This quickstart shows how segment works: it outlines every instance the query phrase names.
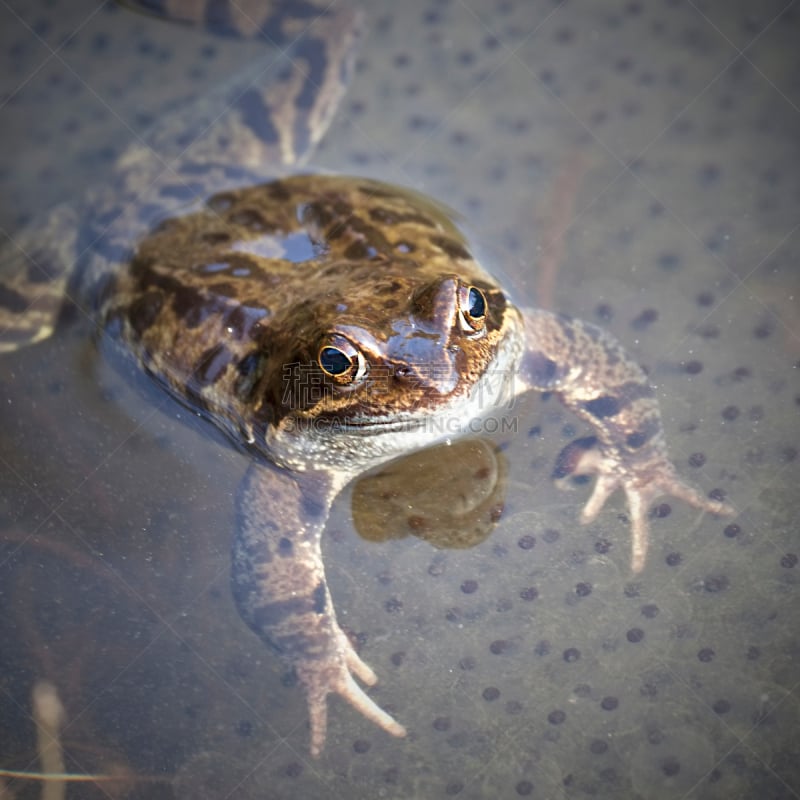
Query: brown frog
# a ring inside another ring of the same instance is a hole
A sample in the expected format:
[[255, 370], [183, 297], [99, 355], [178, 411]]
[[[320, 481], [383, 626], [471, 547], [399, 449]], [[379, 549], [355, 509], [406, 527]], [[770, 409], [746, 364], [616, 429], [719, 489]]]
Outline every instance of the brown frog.
[[[632, 570], [641, 570], [647, 553], [647, 508], [656, 496], [669, 493], [712, 513], [730, 513], [730, 507], [683, 484], [668, 458], [657, 401], [644, 373], [608, 334], [593, 325], [542, 310], [518, 308], [480, 266], [444, 206], [413, 191], [358, 177], [292, 175], [264, 183], [264, 172], [297, 165], [313, 149], [332, 117], [352, 68], [360, 16], [318, 2], [237, 5], [223, 0], [178, 4], [150, 1], [130, 4], [187, 21], [200, 20], [226, 33], [294, 43], [287, 60], [272, 65], [256, 86], [248, 79], [203, 98], [122, 154], [112, 185], [92, 191], [83, 207], [57, 208], [46, 221], [18, 239], [9, 260], [18, 265], [0, 285], [0, 348], [10, 351], [51, 335], [66, 297], [97, 321], [99, 336], [121, 349], [175, 397], [201, 413], [253, 456], [238, 493], [232, 574], [233, 593], [243, 620], [293, 667], [307, 695], [311, 721], [311, 753], [319, 756], [326, 738], [327, 695], [334, 692], [395, 737], [405, 729], [370, 699], [352, 677], [371, 685], [377, 680], [337, 623], [321, 557], [320, 540], [332, 502], [341, 488], [366, 469], [428, 444], [526, 391], [551, 392], [596, 432], [562, 451], [556, 475], [597, 475], [581, 521], [591, 521], [617, 487], [626, 492], [632, 525]], [[186, 132], [203, 131], [187, 147]], [[228, 111], [212, 127], [219, 106]]]

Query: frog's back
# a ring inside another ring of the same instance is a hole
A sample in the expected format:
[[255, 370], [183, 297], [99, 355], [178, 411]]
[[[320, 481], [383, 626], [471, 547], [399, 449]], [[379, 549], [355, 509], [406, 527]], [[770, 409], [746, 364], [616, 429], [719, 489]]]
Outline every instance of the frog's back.
[[291, 412], [292, 398], [285, 397], [286, 368], [313, 364], [328, 342], [342, 350], [366, 327], [379, 342], [391, 340], [406, 313], [444, 317], [435, 306], [438, 288], [458, 274], [463, 285], [475, 285], [491, 299], [490, 305], [499, 315], [505, 307], [505, 298], [490, 278], [480, 270], [446, 209], [412, 191], [365, 179], [341, 176], [303, 175], [216, 194], [195, 210], [163, 221], [140, 245], [129, 265], [107, 282], [101, 297], [101, 318], [108, 331], [165, 387], [241, 439], [264, 442], [266, 429]]
[[198, 25], [224, 36], [257, 37], [285, 49], [277, 52], [273, 49], [248, 72], [211, 91], [154, 126], [145, 139], [129, 146], [118, 160], [108, 183], [48, 212], [0, 250], [0, 352], [12, 351], [47, 338], [55, 329], [66, 300], [94, 318], [99, 310], [98, 289], [131, 258], [137, 243], [158, 222], [225, 187], [250, 184], [304, 163], [329, 125], [351, 75], [362, 22], [359, 13], [318, 0], [296, 3], [268, 0], [244, 3], [227, 0], [200, 0], [176, 4], [150, 0], [127, 0], [124, 5], [174, 21]]

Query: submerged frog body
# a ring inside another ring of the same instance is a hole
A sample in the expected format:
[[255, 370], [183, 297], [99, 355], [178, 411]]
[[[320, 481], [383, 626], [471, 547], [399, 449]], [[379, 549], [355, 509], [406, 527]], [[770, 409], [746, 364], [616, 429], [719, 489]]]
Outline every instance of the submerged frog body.
[[[237, 496], [238, 518], [233, 547], [232, 585], [238, 609], [249, 626], [292, 665], [307, 694], [311, 720], [311, 752], [318, 756], [325, 742], [327, 694], [338, 693], [372, 721], [396, 736], [405, 729], [370, 699], [352, 677], [371, 685], [377, 680], [338, 625], [321, 558], [320, 539], [331, 504], [342, 487], [367, 468], [433, 442], [444, 418], [460, 425], [530, 389], [551, 392], [594, 429], [596, 435], [565, 448], [556, 467], [556, 475], [595, 474], [598, 478], [581, 520], [592, 520], [617, 487], [626, 491], [633, 529], [632, 570], [641, 570], [647, 553], [647, 508], [656, 496], [669, 492], [711, 513], [731, 511], [681, 482], [668, 458], [656, 397], [643, 372], [608, 334], [593, 325], [541, 310], [517, 308], [477, 262], [443, 206], [412, 191], [356, 177], [298, 175], [264, 182], [262, 168], [296, 163], [322, 134], [351, 69], [356, 16], [326, 13], [309, 2], [295, 6], [321, 26], [299, 40], [291, 68], [281, 68], [263, 90], [237, 87], [231, 113], [186, 151], [171, 170], [163, 171], [163, 148], [182, 152], [175, 139], [181, 126], [170, 123], [153, 132], [157, 154], [135, 145], [119, 160], [116, 184], [90, 196], [91, 213], [78, 225], [71, 210], [58, 210], [50, 216], [51, 245], [0, 286], [0, 345], [9, 350], [49, 336], [65, 293], [92, 314], [102, 332], [172, 394], [197, 409], [253, 455]], [[259, 18], [269, 32], [298, 32], [289, 4]], [[205, 0], [203, 18], [227, 20], [227, 33], [234, 29], [228, 2]], [[183, 117], [188, 125], [207, 114], [202, 104]]]

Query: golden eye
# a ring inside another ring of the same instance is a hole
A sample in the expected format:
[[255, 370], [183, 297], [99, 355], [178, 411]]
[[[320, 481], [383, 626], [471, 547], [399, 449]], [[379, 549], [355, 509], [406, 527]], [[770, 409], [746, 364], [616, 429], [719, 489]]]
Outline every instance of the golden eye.
[[487, 309], [487, 302], [484, 293], [478, 288], [474, 286], [462, 286], [459, 290], [458, 302], [459, 306], [459, 319], [462, 329], [468, 333], [478, 333], [484, 329]]
[[320, 347], [318, 354], [318, 362], [323, 372], [340, 384], [345, 385], [354, 383], [363, 379], [367, 372], [367, 363], [363, 355], [353, 344], [343, 337], [334, 335], [327, 343]]

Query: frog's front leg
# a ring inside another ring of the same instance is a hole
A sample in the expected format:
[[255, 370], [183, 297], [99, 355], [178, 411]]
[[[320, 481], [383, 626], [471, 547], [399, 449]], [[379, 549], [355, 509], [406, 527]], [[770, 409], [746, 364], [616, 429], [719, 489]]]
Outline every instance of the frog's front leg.
[[568, 408], [592, 425], [596, 436], [579, 440], [566, 447], [559, 457], [553, 477], [593, 474], [597, 476], [594, 490], [582, 513], [581, 521], [585, 523], [595, 518], [611, 494], [620, 486], [626, 493], [632, 524], [632, 571], [637, 572], [644, 567], [648, 543], [647, 516], [650, 504], [660, 495], [673, 495], [698, 508], [719, 514], [732, 514], [735, 510], [726, 503], [708, 498], [681, 480], [669, 458], [657, 400], [644, 372], [625, 352], [618, 342], [601, 328], [563, 315], [537, 310], [524, 311], [526, 348], [522, 363], [523, 387], [555, 393]]
[[316, 758], [325, 744], [327, 720], [327, 695], [336, 692], [369, 719], [395, 736], [405, 736], [405, 729], [370, 699], [353, 679], [351, 672], [370, 686], [378, 680], [372, 669], [361, 660], [337, 622], [322, 563], [320, 540], [332, 501], [343, 483], [326, 472], [292, 473], [265, 463], [253, 462], [241, 484], [238, 501], [238, 521], [232, 556], [232, 584], [237, 607], [244, 620], [264, 641], [292, 665], [307, 694], [311, 728], [311, 754]]

